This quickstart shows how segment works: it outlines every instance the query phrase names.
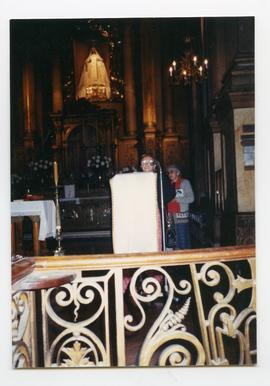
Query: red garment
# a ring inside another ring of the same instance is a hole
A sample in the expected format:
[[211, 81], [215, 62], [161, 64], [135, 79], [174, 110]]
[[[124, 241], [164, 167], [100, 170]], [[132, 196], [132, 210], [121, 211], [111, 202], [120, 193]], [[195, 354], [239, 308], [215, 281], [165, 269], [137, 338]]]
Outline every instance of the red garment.
[[[177, 213], [181, 212], [181, 207], [179, 202], [175, 199], [174, 199], [169, 202], [167, 208], [168, 206], [168, 212], [171, 213]], [[180, 189], [181, 183], [181, 179], [182, 178], [178, 177], [175, 183], [175, 190]]]

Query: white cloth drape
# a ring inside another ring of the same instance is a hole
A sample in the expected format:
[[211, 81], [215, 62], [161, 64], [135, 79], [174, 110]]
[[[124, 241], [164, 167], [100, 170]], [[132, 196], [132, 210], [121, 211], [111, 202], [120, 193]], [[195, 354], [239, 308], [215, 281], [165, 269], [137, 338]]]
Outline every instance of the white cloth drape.
[[11, 202], [11, 217], [24, 216], [40, 216], [39, 240], [44, 240], [49, 237], [55, 237], [56, 231], [56, 210], [55, 206], [54, 201], [50, 200], [46, 200], [42, 201], [17, 201]]
[[156, 181], [157, 175], [154, 173], [132, 173], [128, 174], [116, 174], [110, 181], [112, 196], [112, 227], [113, 247], [114, 253], [127, 253], [156, 252], [159, 250], [158, 234], [157, 203], [157, 185]]

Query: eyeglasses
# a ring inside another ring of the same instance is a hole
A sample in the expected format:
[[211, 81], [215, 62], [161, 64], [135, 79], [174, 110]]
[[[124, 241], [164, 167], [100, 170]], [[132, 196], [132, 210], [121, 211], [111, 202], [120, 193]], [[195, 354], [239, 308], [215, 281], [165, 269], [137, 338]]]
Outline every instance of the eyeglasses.
[[143, 160], [142, 162], [141, 160], [141, 165], [148, 165], [152, 166], [156, 163], [152, 160]]

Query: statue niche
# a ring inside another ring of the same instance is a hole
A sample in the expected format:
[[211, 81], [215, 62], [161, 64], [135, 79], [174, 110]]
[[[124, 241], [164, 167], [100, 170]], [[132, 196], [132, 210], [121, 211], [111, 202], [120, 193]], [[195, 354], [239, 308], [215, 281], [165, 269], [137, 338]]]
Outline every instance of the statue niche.
[[76, 97], [77, 99], [84, 98], [92, 102], [104, 101], [109, 100], [111, 96], [110, 81], [107, 72], [106, 67], [103, 60], [97, 51], [94, 47], [92, 47], [88, 56], [85, 60], [82, 70], [79, 83], [77, 88]]

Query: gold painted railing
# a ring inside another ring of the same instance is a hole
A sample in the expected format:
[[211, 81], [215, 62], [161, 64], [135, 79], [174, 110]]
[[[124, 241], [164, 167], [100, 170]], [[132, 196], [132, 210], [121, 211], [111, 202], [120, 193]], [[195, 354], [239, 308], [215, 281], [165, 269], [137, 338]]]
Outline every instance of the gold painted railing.
[[[37, 297], [36, 315], [38, 351], [34, 353], [24, 365], [28, 367], [58, 367], [129, 366], [249, 365], [256, 364], [256, 310], [255, 247], [232, 247], [147, 254], [62, 256], [36, 257], [34, 271], [49, 277], [52, 271], [71, 272], [76, 274], [75, 280], [60, 287], [47, 289], [36, 293]], [[18, 360], [13, 367], [20, 367]]]

